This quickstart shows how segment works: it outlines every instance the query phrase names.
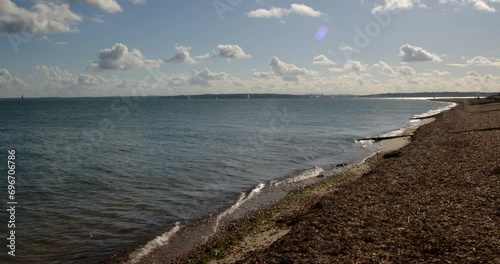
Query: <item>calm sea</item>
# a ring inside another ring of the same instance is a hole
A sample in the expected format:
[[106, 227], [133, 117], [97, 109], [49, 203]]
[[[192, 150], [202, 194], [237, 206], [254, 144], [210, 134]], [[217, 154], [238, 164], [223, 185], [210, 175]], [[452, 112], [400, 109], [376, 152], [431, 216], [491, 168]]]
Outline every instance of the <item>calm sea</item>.
[[[105, 260], [127, 248], [139, 248], [156, 236], [169, 230], [178, 222], [193, 220], [235, 204], [242, 192], [249, 192], [257, 186], [285, 178], [302, 170], [359, 160], [375, 151], [355, 142], [356, 138], [374, 136], [407, 126], [410, 117], [448, 105], [424, 100], [348, 99], [267, 99], [181, 100], [117, 98], [100, 99], [30, 100], [0, 100], [0, 147], [1, 171], [5, 179], [0, 181], [0, 195], [4, 209], [0, 220], [2, 244], [0, 263], [93, 263]], [[7, 149], [16, 149], [16, 258], [7, 255], [7, 224], [9, 217], [7, 211]]]

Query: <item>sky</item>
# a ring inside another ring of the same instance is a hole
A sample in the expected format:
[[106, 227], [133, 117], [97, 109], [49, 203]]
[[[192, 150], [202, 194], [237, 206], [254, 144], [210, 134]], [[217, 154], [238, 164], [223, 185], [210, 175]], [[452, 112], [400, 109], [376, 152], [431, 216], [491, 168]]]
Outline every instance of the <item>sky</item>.
[[156, 95], [186, 95], [216, 93], [359, 94], [440, 91], [469, 91], [500, 92], [500, 0], [292, 0], [201, 0], [170, 1], [148, 0], [0, 0], [0, 98], [21, 97], [141, 96]]

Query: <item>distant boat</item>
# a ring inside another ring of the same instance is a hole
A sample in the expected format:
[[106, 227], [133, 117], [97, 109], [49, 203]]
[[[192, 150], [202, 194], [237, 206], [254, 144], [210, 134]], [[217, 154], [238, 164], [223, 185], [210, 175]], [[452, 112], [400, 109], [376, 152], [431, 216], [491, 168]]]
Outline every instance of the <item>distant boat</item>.
[[24, 97], [22, 93], [21, 100], [24, 100]]
[[251, 99], [250, 94], [248, 94], [247, 97], [249, 99]]

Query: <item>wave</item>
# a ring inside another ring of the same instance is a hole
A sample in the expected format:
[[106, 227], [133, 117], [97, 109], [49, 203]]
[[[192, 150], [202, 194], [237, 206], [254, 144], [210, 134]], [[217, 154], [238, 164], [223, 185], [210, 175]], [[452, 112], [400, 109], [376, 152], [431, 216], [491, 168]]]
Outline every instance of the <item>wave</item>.
[[[296, 172], [291, 174], [285, 179], [271, 181], [268, 184], [260, 183], [248, 193], [241, 193], [236, 202], [226, 209], [221, 212], [213, 218], [208, 227], [208, 231], [199, 242], [205, 243], [212, 234], [216, 233], [223, 222], [228, 220], [232, 220], [232, 217], [240, 212], [239, 210], [246, 210], [243, 205], [258, 196], [265, 198], [268, 192], [275, 190], [289, 190], [288, 188], [317, 177], [326, 173], [324, 169], [315, 165], [314, 167]], [[129, 257], [129, 264], [138, 263], [143, 258], [162, 245], [169, 244], [169, 240], [182, 228], [178, 221], [173, 228], [149, 242], [143, 247], [133, 252]], [[453, 103], [436, 109], [433, 109], [421, 114], [414, 115], [413, 118], [418, 118], [432, 116], [457, 106]], [[408, 126], [381, 134], [380, 136], [387, 137], [401, 135], [408, 128], [419, 124], [410, 122]], [[356, 142], [367, 148], [372, 146], [373, 141], [369, 140], [357, 140]], [[377, 153], [373, 153], [360, 162], [363, 163]], [[189, 230], [190, 228], [188, 224], [183, 230]], [[258, 195], [266, 188], [266, 191], [260, 196]], [[291, 162], [298, 161], [298, 159], [290, 160]], [[170, 242], [176, 244], [173, 240]]]
[[[418, 114], [413, 115], [412, 119], [409, 122], [409, 126], [403, 127], [378, 135], [378, 137], [390, 137], [403, 135], [408, 129], [417, 128], [422, 124], [421, 119], [428, 117], [432, 117], [440, 113], [451, 109], [458, 105], [455, 103], [450, 103], [447, 105], [436, 109], [432, 109], [424, 113]], [[355, 143], [361, 144], [365, 148], [371, 147], [374, 142], [373, 140], [355, 140]]]
[[168, 243], [168, 242], [174, 234], [175, 234], [181, 229], [180, 222], [176, 222], [174, 227], [168, 231], [161, 235], [150, 241], [143, 247], [133, 252], [129, 257], [130, 260], [125, 263], [129, 264], [133, 264], [137, 263], [145, 256], [151, 253], [155, 249]]
[[379, 137], [387, 137], [398, 136], [403, 134], [407, 128], [408, 127], [403, 127], [405, 128], [399, 128], [395, 130], [380, 134]]
[[216, 232], [220, 224], [220, 222], [224, 217], [229, 215], [236, 211], [242, 204], [256, 196], [265, 186], [265, 184], [261, 183], [259, 184], [258, 184], [256, 188], [254, 188], [247, 196], [245, 193], [241, 193], [241, 194], [237, 202], [217, 216], [213, 229], [213, 232]]
[[[449, 103], [448, 105], [441, 107], [437, 109], [432, 109], [424, 113], [415, 115], [414, 114], [413, 118], [421, 118], [430, 117], [438, 114], [445, 111], [449, 110], [453, 108], [458, 105], [455, 103]], [[418, 120], [417, 121], [418, 123]]]
[[296, 175], [285, 179], [280, 181], [275, 181], [271, 182], [273, 186], [278, 186], [282, 184], [288, 184], [295, 183], [310, 179], [318, 176], [324, 173], [324, 171], [321, 167], [314, 166], [313, 168], [302, 171]]

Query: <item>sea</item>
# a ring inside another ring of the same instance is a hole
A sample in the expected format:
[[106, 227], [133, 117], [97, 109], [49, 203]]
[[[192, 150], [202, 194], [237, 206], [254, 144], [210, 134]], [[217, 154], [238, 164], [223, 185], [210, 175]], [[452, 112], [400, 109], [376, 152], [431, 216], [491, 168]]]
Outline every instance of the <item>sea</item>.
[[[329, 168], [335, 168], [338, 164], [359, 162], [377, 151], [376, 145], [355, 140], [385, 134], [413, 125], [412, 117], [432, 114], [447, 108], [451, 104], [420, 99], [342, 99], [338, 98], [252, 99], [209, 99], [175, 100], [151, 97], [107, 98], [0, 100], [0, 171], [4, 178], [0, 182], [0, 194], [3, 211], [0, 221], [0, 234], [1, 242], [0, 263], [101, 263], [119, 256], [129, 258], [124, 262], [134, 263], [159, 246], [167, 244], [175, 234], [207, 217], [214, 220], [209, 230], [217, 231], [220, 220], [230, 215], [243, 203], [258, 199], [262, 190], [278, 188], [315, 178]], [[9, 197], [8, 168], [9, 150], [15, 150], [14, 197]], [[15, 202], [15, 228], [8, 228], [12, 203]], [[15, 232], [15, 257], [8, 254], [11, 234]], [[204, 239], [211, 235], [211, 231], [206, 233]]]

